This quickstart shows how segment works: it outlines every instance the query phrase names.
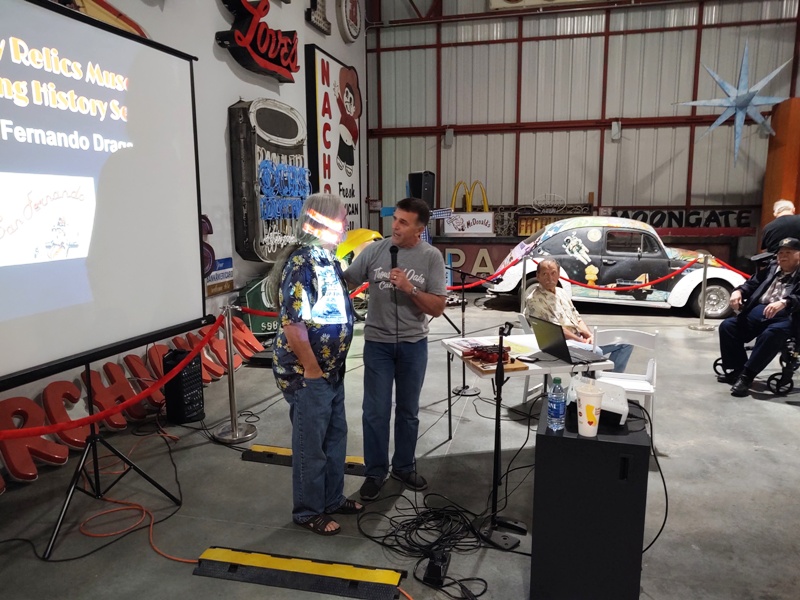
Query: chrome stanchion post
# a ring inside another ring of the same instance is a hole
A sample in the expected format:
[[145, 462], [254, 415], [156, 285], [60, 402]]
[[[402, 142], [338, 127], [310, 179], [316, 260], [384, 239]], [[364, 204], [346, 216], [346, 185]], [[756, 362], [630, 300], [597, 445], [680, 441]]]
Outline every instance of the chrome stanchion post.
[[716, 327], [713, 325], [705, 325], [704, 321], [706, 306], [706, 297], [707, 277], [708, 261], [709, 257], [706, 253], [703, 257], [703, 273], [700, 296], [700, 313], [699, 324], [695, 325], [689, 325], [689, 329], [703, 331], [713, 331]]
[[520, 314], [524, 313], [525, 305], [525, 294], [527, 278], [526, 274], [527, 270], [527, 257], [528, 259], [527, 253], [523, 255], [522, 262], [522, 274], [520, 282]]
[[235, 391], [233, 334], [232, 315], [233, 306], [224, 306], [225, 322], [225, 331], [228, 361], [228, 366], [227, 370], [230, 411], [230, 423], [223, 423], [218, 426], [212, 435], [216, 441], [228, 444], [235, 444], [248, 441], [256, 437], [257, 431], [254, 425], [247, 423], [239, 423]]

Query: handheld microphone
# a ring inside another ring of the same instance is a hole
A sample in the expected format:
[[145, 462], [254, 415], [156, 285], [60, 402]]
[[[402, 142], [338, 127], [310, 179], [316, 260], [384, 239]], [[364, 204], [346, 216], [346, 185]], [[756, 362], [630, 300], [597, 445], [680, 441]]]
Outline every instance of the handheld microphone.
[[391, 267], [392, 269], [397, 268], [397, 256], [399, 249], [396, 245], [392, 245], [390, 248], [391, 258]]

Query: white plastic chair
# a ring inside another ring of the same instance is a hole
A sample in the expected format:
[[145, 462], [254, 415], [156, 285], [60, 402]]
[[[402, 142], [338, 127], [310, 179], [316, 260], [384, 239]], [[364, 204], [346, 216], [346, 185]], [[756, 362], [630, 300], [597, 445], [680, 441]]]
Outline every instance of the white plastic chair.
[[[542, 383], [538, 384], [531, 389], [529, 389], [529, 383], [530, 377], [526, 376], [524, 381], [522, 402], [525, 403], [531, 396], [539, 394], [543, 387]], [[522, 334], [533, 334], [533, 331], [524, 314], [520, 313], [519, 312], [518, 317], [522, 330]]]
[[657, 363], [656, 358], [656, 347], [658, 332], [652, 333], [629, 329], [608, 329], [596, 331], [594, 343], [599, 346], [623, 343], [647, 350], [651, 354], [644, 373], [620, 373], [601, 371], [596, 373], [597, 380], [619, 386], [625, 390], [627, 398], [633, 400], [642, 400], [645, 408], [650, 415], [650, 419], [654, 419], [654, 405], [656, 390]]

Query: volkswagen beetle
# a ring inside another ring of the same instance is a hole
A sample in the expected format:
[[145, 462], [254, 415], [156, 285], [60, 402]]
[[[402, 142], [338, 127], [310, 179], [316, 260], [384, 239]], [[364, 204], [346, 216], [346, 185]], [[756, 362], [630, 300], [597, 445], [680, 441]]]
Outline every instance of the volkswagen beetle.
[[[518, 244], [501, 264], [501, 269], [526, 254], [524, 278], [522, 260], [503, 273], [501, 282], [488, 288], [489, 294], [518, 293], [522, 281], [528, 294], [536, 283], [536, 265], [543, 257], [553, 257], [561, 266], [562, 284], [574, 301], [585, 301], [670, 308], [688, 305], [697, 317], [700, 313], [703, 266], [702, 261], [664, 281], [629, 291], [623, 288], [649, 283], [676, 272], [700, 255], [696, 252], [665, 246], [656, 232], [650, 225], [637, 220], [599, 216], [579, 216], [558, 221], [545, 227]], [[709, 257], [705, 317], [723, 318], [731, 314], [729, 302], [731, 291], [745, 281], [744, 277], [720, 264], [715, 258]], [[570, 284], [564, 277], [587, 286]]]

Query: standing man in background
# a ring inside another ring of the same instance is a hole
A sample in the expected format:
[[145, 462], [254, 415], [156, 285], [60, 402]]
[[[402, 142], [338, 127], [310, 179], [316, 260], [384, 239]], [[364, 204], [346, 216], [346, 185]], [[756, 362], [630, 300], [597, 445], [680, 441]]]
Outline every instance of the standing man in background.
[[427, 366], [428, 346], [428, 329], [427, 316], [440, 316], [445, 308], [447, 295], [444, 263], [441, 252], [419, 238], [429, 222], [430, 211], [426, 202], [415, 198], [404, 198], [397, 203], [390, 238], [372, 243], [356, 258], [345, 273], [345, 278], [352, 288], [367, 280], [370, 285], [370, 301], [365, 323], [363, 425], [365, 469], [366, 477], [359, 494], [364, 501], [377, 499], [390, 469], [389, 446], [393, 386], [395, 391], [394, 453], [391, 459], [391, 476], [415, 492], [427, 489], [427, 480], [416, 472], [415, 453], [418, 431], [419, 398]]
[[765, 251], [775, 253], [777, 252], [780, 241], [787, 237], [800, 238], [800, 215], [795, 215], [795, 207], [794, 203], [788, 200], [782, 199], [775, 202], [773, 206], [773, 214], [775, 219], [766, 225], [763, 230], [761, 247]]

